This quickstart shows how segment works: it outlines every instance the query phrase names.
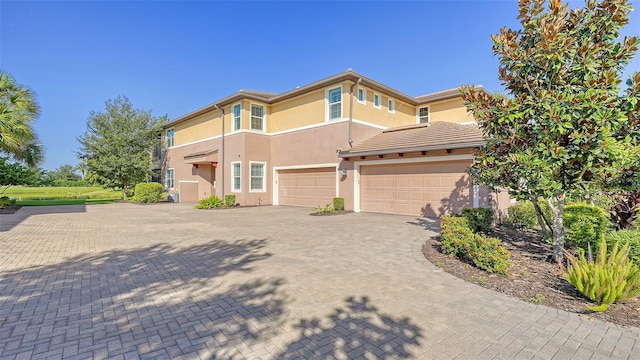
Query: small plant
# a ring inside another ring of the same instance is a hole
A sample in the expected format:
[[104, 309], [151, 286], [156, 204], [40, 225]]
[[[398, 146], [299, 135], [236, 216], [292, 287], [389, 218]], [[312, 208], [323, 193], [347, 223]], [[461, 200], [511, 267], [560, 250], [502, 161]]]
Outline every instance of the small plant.
[[196, 208], [201, 209], [205, 209], [218, 208], [223, 206], [224, 204], [223, 200], [214, 195], [200, 200], [198, 205], [196, 205]]
[[531, 274], [530, 273], [528, 270], [524, 269], [521, 272], [522, 276], [527, 277]]
[[623, 230], [615, 231], [611, 233], [606, 236], [607, 242], [608, 244], [612, 244], [618, 242], [622, 245], [629, 244], [629, 259], [635, 263], [636, 265], [640, 267], [640, 229], [630, 230]]
[[147, 183], [140, 183], [135, 186], [133, 201], [144, 203], [155, 203], [159, 202], [162, 198], [162, 184], [155, 182], [151, 182]]
[[344, 209], [344, 198], [340, 197], [337, 197], [333, 198], [333, 208], [337, 211], [343, 211]]
[[594, 307], [586, 306], [594, 311], [606, 311], [609, 304], [640, 294], [640, 268], [629, 260], [629, 243], [624, 244], [621, 249], [616, 241], [608, 255], [606, 240], [601, 240], [595, 262], [592, 258], [589, 245], [589, 259], [587, 260], [583, 253], [576, 257], [565, 251], [570, 264], [568, 271], [564, 276], [567, 281], [577, 288], [579, 292], [589, 299], [602, 305]]
[[509, 207], [507, 211], [508, 213], [508, 223], [513, 227], [517, 229], [533, 229], [537, 222], [536, 217], [535, 210], [533, 204], [529, 202], [525, 202], [516, 204]]
[[236, 195], [232, 194], [228, 194], [224, 196], [224, 205], [227, 207], [231, 207], [235, 206], [236, 202]]
[[466, 244], [470, 243], [474, 238], [475, 234], [470, 229], [466, 218], [453, 215], [446, 215], [441, 217], [441, 246], [443, 251], [448, 254], [455, 256], [463, 256], [466, 251]]
[[506, 248], [500, 245], [500, 239], [490, 237], [486, 238], [476, 234], [473, 241], [467, 245], [467, 257], [473, 262], [475, 266], [490, 273], [494, 273], [504, 275], [508, 275], [508, 270], [511, 265], [510, 254]]
[[485, 234], [489, 232], [493, 223], [494, 219], [492, 210], [488, 208], [476, 208], [472, 209], [466, 208], [462, 210], [461, 215], [466, 218], [469, 226], [474, 233], [485, 233]]
[[563, 220], [565, 229], [565, 241], [568, 246], [579, 246], [586, 249], [589, 244], [595, 247], [600, 241], [604, 239], [608, 223], [608, 213], [602, 208], [585, 204], [573, 204], [565, 207], [564, 210]]
[[486, 277], [482, 276], [472, 276], [467, 279], [471, 282], [477, 283], [478, 284], [482, 286], [484, 286], [488, 283], [488, 279]]
[[323, 215], [332, 214], [336, 212], [336, 211], [332, 206], [331, 204], [326, 204], [325, 207], [318, 206], [317, 208], [314, 208], [314, 214], [319, 215]]
[[544, 302], [545, 298], [544, 294], [538, 293], [535, 295], [535, 297], [529, 299], [529, 301], [535, 304], [540, 304]]
[[13, 198], [7, 196], [3, 196], [1, 197], [0, 198], [0, 207], [11, 207], [15, 205], [16, 205], [16, 200]]

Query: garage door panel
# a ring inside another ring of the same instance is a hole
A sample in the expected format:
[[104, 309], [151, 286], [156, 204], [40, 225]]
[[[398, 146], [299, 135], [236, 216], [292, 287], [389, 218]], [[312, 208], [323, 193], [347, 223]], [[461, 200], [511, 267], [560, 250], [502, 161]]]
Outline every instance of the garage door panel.
[[336, 193], [336, 172], [335, 168], [316, 168], [314, 169], [306, 169], [282, 170], [278, 171], [278, 190], [279, 204], [284, 205], [311, 207], [324, 206], [331, 202]]
[[471, 206], [470, 188], [471, 184], [468, 175], [464, 172], [470, 163], [466, 160], [446, 162], [361, 166], [360, 197], [360, 208], [364, 211], [425, 216], [437, 216]]

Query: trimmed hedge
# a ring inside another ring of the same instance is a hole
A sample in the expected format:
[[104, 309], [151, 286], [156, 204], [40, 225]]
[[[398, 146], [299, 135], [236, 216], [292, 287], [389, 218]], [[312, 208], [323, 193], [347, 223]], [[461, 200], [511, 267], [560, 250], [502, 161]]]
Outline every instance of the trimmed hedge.
[[340, 197], [337, 197], [333, 198], [333, 207], [336, 211], [340, 211], [344, 210], [344, 198]]
[[577, 246], [586, 249], [589, 243], [594, 249], [605, 237], [608, 224], [608, 213], [603, 209], [599, 207], [586, 204], [574, 204], [565, 206], [564, 211], [563, 221], [565, 229], [565, 243], [569, 246]]
[[444, 252], [455, 256], [468, 259], [473, 262], [476, 267], [491, 273], [506, 275], [511, 264], [510, 255], [507, 249], [500, 245], [500, 240], [495, 238], [488, 238], [479, 234], [475, 234], [471, 229], [466, 218], [459, 215], [451, 215], [441, 217], [441, 245]]
[[[538, 222], [533, 202], [527, 201], [510, 206], [507, 210], [508, 214], [508, 223], [515, 228], [520, 229], [534, 229], [538, 227]], [[551, 221], [552, 217], [551, 210], [546, 202], [539, 202], [540, 207], [548, 220]]]
[[148, 183], [141, 183], [136, 185], [135, 187], [133, 200], [137, 202], [146, 203], [155, 203], [159, 202], [162, 198], [162, 193], [163, 189], [162, 184], [155, 182]]
[[228, 194], [224, 196], [224, 205], [227, 207], [231, 207], [235, 206], [236, 202], [236, 195], [232, 194]]
[[494, 219], [492, 210], [488, 208], [466, 208], [461, 211], [461, 216], [465, 217], [471, 230], [475, 233], [488, 233], [493, 223]]

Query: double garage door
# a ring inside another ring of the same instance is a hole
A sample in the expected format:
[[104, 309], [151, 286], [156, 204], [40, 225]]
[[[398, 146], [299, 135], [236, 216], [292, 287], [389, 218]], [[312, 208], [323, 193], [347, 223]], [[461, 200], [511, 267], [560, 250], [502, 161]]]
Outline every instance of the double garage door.
[[471, 182], [469, 176], [465, 174], [465, 170], [470, 164], [469, 160], [456, 161], [379, 165], [361, 165], [360, 170], [360, 211], [433, 217], [437, 217], [447, 213], [460, 211], [463, 207], [472, 207], [472, 199]]
[[324, 206], [329, 203], [332, 203], [332, 199], [336, 196], [336, 167], [325, 168], [301, 169], [289, 170], [278, 170], [278, 199], [280, 205], [285, 205], [311, 207]]

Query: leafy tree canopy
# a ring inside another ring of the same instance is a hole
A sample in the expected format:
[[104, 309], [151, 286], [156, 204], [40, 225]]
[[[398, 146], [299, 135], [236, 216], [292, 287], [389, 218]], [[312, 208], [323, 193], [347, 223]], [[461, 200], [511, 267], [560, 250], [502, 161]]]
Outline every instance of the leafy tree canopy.
[[82, 163], [86, 164], [87, 172], [93, 174], [100, 184], [110, 187], [118, 187], [123, 189], [125, 200], [127, 189], [138, 183], [148, 179], [151, 169], [151, 152], [162, 124], [167, 121], [166, 116], [158, 118], [152, 116], [150, 111], [136, 109], [126, 97], [121, 96], [113, 100], [108, 100], [105, 104], [106, 112], [91, 112], [87, 122], [87, 131], [77, 140], [81, 143], [81, 148], [78, 154]]
[[506, 187], [516, 196], [535, 199], [542, 197], [549, 200], [553, 215], [554, 258], [561, 260], [564, 243], [562, 216], [565, 195], [588, 186], [601, 185], [612, 179], [623, 177], [638, 179], [638, 147], [640, 143], [640, 74], [634, 73], [627, 83], [626, 92], [621, 89], [621, 74], [638, 49], [640, 42], [637, 37], [620, 38], [620, 29], [627, 24], [631, 7], [627, 0], [586, 0], [586, 7], [572, 10], [558, 0], [519, 0], [521, 30], [504, 29], [492, 36], [494, 53], [500, 59], [499, 77], [507, 91], [505, 95], [474, 91], [473, 87], [465, 86], [461, 88], [463, 96], [487, 138], [487, 143], [476, 155], [477, 163], [469, 170], [476, 180], [497, 187]]
[[33, 92], [27, 87], [18, 84], [13, 77], [0, 69], [0, 152], [8, 155], [19, 161], [23, 161], [29, 165], [35, 165], [41, 161], [43, 157], [43, 153], [42, 148], [39, 144], [37, 136], [33, 128], [33, 123], [39, 114], [39, 107], [35, 99]]

